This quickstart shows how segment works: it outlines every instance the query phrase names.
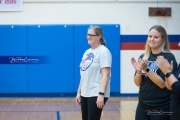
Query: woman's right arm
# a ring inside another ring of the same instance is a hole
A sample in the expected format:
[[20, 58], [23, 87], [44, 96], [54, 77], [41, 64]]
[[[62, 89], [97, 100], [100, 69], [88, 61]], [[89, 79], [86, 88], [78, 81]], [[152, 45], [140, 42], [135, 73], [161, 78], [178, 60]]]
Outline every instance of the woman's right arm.
[[171, 87], [172, 87], [172, 92], [178, 96], [180, 95], [180, 82], [178, 81], [177, 81], [173, 83]]
[[140, 86], [142, 82], [142, 73], [140, 73], [136, 72], [136, 75], [134, 77], [134, 81], [136, 85], [136, 86]]
[[80, 81], [77, 93], [75, 100], [78, 105], [80, 105], [80, 98], [81, 92], [82, 80], [80, 80]]
[[136, 75], [134, 77], [134, 84], [135, 82], [136, 86], [140, 86], [142, 82], [142, 77], [141, 73], [139, 74], [140, 73], [136, 73]]
[[[171, 61], [169, 64], [169, 61], [162, 56], [158, 56], [156, 60], [157, 62], [157, 64], [161, 71], [165, 74], [174, 70], [173, 69], [173, 67], [175, 71], [176, 70], [176, 66], [177, 64], [175, 60], [175, 62]], [[173, 86], [172, 88], [173, 83], [178, 82], [178, 81], [174, 75], [175, 74], [171, 74], [168, 78], [165, 78], [165, 85], [169, 90], [173, 90], [174, 92]], [[180, 89], [180, 87], [178, 88]], [[180, 94], [180, 90], [179, 91]], [[176, 93], [176, 90], [175, 91]]]
[[[136, 75], [134, 77], [134, 81], [137, 86], [140, 86], [142, 82], [142, 71], [139, 65], [139, 62], [134, 59], [136, 58], [132, 57], [131, 59], [131, 63], [134, 68], [136, 71]], [[141, 60], [140, 58], [139, 60]]]
[[169, 90], [173, 90], [173, 93], [178, 94], [180, 94], [180, 86], [179, 82], [175, 76], [173, 75], [175, 74], [171, 74], [167, 79], [166, 77], [167, 82], [168, 82], [171, 89]]

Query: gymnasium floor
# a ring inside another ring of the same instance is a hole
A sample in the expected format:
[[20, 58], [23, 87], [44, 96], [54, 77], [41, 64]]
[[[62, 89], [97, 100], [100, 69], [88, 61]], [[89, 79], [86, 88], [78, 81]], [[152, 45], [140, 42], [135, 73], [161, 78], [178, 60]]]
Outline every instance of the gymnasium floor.
[[[75, 98], [0, 98], [0, 120], [81, 120], [81, 117], [80, 106], [75, 103]], [[101, 115], [101, 120], [134, 120], [136, 107], [138, 98], [136, 97], [111, 97], [107, 102], [103, 110], [102, 117]]]

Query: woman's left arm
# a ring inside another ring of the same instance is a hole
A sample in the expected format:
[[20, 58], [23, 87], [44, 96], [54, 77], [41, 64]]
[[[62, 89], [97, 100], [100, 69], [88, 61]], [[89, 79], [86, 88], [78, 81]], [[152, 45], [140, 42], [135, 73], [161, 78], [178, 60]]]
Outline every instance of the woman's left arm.
[[101, 68], [102, 78], [100, 89], [101, 90], [99, 91], [104, 93], [106, 90], [107, 85], [109, 81], [110, 75], [110, 69], [112, 68], [108, 67], [104, 67], [106, 68]]
[[165, 80], [165, 85], [167, 89], [172, 90], [172, 89], [167, 80]]
[[[110, 76], [110, 72], [111, 68], [109, 67], [104, 67], [106, 68], [101, 68], [102, 78], [99, 92], [105, 93], [109, 80]], [[96, 104], [97, 102], [97, 107], [101, 109], [102, 108], [104, 107], [104, 95], [99, 94], [97, 100]]]
[[164, 89], [165, 87], [165, 83], [163, 79], [157, 74], [151, 70], [149, 69], [147, 72], [147, 67], [148, 69], [147, 64], [148, 61], [146, 60], [141, 60], [140, 63], [141, 68], [146, 74], [154, 84], [156, 84], [159, 88]]

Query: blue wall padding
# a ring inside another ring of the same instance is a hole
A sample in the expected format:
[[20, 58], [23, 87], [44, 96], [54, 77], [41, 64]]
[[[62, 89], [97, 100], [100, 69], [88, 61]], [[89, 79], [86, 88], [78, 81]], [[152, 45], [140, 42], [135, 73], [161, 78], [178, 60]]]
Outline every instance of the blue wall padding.
[[[101, 26], [104, 32], [104, 39], [106, 40], [107, 46], [111, 52], [112, 54], [113, 59], [112, 66], [112, 70], [111, 87], [111, 92], [119, 92], [120, 90], [120, 34], [119, 36], [120, 30], [120, 26], [118, 25], [109, 25], [105, 24], [107, 25], [98, 25]], [[80, 62], [82, 58], [83, 54], [84, 53], [86, 49], [90, 48], [90, 46], [87, 41], [86, 35], [87, 33], [87, 29], [91, 26], [89, 25], [75, 25], [74, 28], [74, 46], [75, 50], [74, 54], [75, 58], [75, 90], [77, 90], [79, 83], [80, 79], [79, 68]]]
[[42, 25], [38, 27], [38, 25], [33, 25], [35, 26], [28, 26], [28, 55], [31, 56], [38, 55], [42, 56], [46, 56], [51, 59], [50, 60], [48, 64], [37, 64], [39, 65], [29, 64], [28, 67], [28, 92], [74, 92], [74, 85], [73, 68], [74, 70], [73, 61], [73, 26], [71, 25], [63, 26], [65, 25]]
[[11, 56], [16, 55], [27, 55], [27, 26], [25, 25], [17, 25], [13, 26], [9, 25], [0, 25], [0, 55], [2, 56], [13, 55]]
[[[0, 56], [14, 56], [18, 55], [23, 56], [27, 56], [27, 26], [25, 25], [17, 25], [13, 26], [9, 25], [1, 25], [0, 28]], [[13, 65], [7, 64], [0, 64], [0, 93], [12, 93], [12, 92], [16, 93], [27, 92], [27, 65], [25, 64], [17, 64]]]
[[[88, 27], [91, 25], [89, 24], [79, 25], [17, 25], [12, 27], [11, 25], [0, 25], [0, 34], [1, 32], [0, 40], [0, 57], [5, 56], [44, 56], [49, 59], [48, 63], [44, 64], [0, 64], [0, 93], [64, 93], [72, 93], [76, 92], [79, 84], [80, 76], [79, 65], [83, 54], [86, 49], [91, 48], [88, 44], [86, 36]], [[113, 24], [103, 24], [99, 25], [104, 29], [104, 38], [106, 39], [107, 45], [112, 54], [113, 59], [112, 66], [111, 92], [120, 92], [120, 34], [120, 26]]]

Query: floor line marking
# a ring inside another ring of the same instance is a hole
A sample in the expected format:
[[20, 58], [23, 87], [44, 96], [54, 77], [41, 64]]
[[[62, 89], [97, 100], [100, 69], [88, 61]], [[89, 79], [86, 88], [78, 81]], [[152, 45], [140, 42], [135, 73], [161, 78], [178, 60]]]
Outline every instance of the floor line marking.
[[56, 112], [57, 116], [57, 120], [60, 120], [60, 112], [58, 111]]

